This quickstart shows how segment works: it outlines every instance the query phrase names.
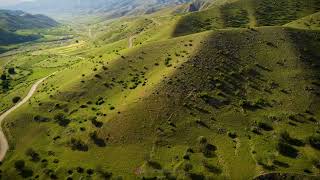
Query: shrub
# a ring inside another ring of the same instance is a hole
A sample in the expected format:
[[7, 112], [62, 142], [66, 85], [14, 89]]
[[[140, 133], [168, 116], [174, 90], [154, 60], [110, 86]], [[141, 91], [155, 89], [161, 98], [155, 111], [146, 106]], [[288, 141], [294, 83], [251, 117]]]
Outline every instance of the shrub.
[[272, 131], [273, 129], [272, 125], [266, 122], [262, 121], [258, 121], [257, 124], [258, 127], [266, 131]]
[[17, 96], [13, 98], [12, 101], [14, 103], [16, 103], [20, 101], [21, 99], [21, 98]]
[[310, 145], [314, 148], [320, 150], [320, 136], [318, 135], [314, 136], [310, 136], [309, 139], [308, 137]]
[[70, 142], [71, 148], [72, 150], [83, 151], [87, 151], [89, 150], [88, 145], [86, 145], [83, 141], [75, 139], [76, 138], [72, 138]]
[[70, 120], [66, 118], [64, 114], [60, 113], [56, 115], [55, 114], [54, 119], [57, 123], [58, 122], [59, 125], [65, 127], [71, 122]]
[[173, 65], [170, 63], [172, 59], [171, 57], [167, 57], [165, 60], [165, 64], [167, 67], [171, 67]]
[[30, 160], [34, 162], [39, 162], [40, 160], [40, 155], [34, 150], [30, 148], [26, 151], [26, 153], [25, 154], [31, 158]]
[[33, 119], [34, 121], [39, 122], [49, 122], [50, 120], [50, 118], [39, 116], [41, 115], [36, 115]]
[[24, 168], [20, 173], [20, 175], [24, 178], [28, 178], [33, 176], [33, 171], [30, 169], [28, 169]]
[[296, 158], [298, 155], [298, 150], [288, 144], [285, 143], [280, 141], [279, 143], [278, 141], [277, 148], [278, 151], [281, 155], [293, 158]]
[[91, 120], [92, 123], [95, 127], [100, 128], [103, 126], [103, 122], [98, 121], [97, 118], [98, 117], [93, 117]]
[[83, 173], [84, 171], [85, 170], [81, 167], [77, 167], [76, 169], [78, 173]]
[[302, 146], [304, 145], [304, 141], [303, 143], [302, 141], [291, 137], [289, 133], [287, 131], [283, 131], [285, 132], [280, 133], [280, 141], [285, 142], [283, 143], [287, 143], [291, 145], [298, 146]]
[[25, 161], [23, 160], [20, 160], [16, 161], [14, 165], [17, 170], [21, 171], [25, 166]]
[[0, 78], [3, 82], [4, 81], [7, 80], [7, 76], [4, 74], [2, 74]]
[[96, 131], [92, 132], [94, 133], [90, 133], [90, 137], [94, 142], [97, 146], [101, 147], [105, 147], [106, 145], [105, 141], [101, 138], [99, 138]]
[[8, 70], [8, 73], [11, 74], [15, 74], [16, 73], [14, 68], [12, 67], [11, 66]]
[[157, 162], [153, 160], [148, 160], [147, 163], [148, 166], [154, 169], [160, 170], [161, 168], [162, 170], [162, 166]]
[[235, 132], [228, 132], [228, 136], [233, 139], [237, 138], [237, 133]]
[[198, 142], [201, 144], [207, 144], [207, 138], [203, 137], [205, 136], [201, 136], [198, 138]]

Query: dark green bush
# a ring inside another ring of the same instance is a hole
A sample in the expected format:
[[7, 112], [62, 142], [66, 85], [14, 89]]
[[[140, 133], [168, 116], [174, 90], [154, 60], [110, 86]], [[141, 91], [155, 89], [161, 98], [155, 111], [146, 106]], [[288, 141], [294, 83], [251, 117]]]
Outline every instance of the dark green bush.
[[39, 122], [48, 122], [52, 119], [38, 115], [36, 115], [33, 119], [34, 121]]
[[20, 101], [21, 99], [22, 98], [17, 96], [13, 98], [12, 101], [14, 103], [16, 103]]
[[8, 73], [11, 74], [15, 74], [16, 72], [15, 73], [15, 68], [11, 67], [8, 69]]
[[299, 151], [290, 145], [280, 141], [279, 143], [278, 141], [277, 148], [278, 151], [281, 155], [293, 158], [296, 158], [298, 156], [299, 152]]
[[68, 126], [68, 124], [72, 121], [68, 119], [67, 119], [65, 115], [61, 113], [58, 113], [60, 114], [56, 114], [54, 117], [54, 119], [57, 123], [58, 122], [59, 125], [64, 127]]
[[294, 146], [304, 146], [305, 143], [300, 140], [296, 139], [291, 137], [290, 135], [287, 131], [283, 131], [285, 132], [280, 133], [280, 141], [285, 142], [283, 143], [287, 143]]
[[266, 131], [272, 131], [273, 129], [272, 125], [269, 123], [262, 121], [258, 121], [257, 124], [258, 127]]
[[314, 136], [310, 136], [309, 139], [308, 137], [310, 145], [314, 148], [320, 150], [320, 136], [318, 135]]
[[106, 145], [106, 144], [104, 140], [104, 139], [98, 137], [98, 135], [96, 131], [92, 132], [94, 133], [90, 133], [90, 137], [98, 147], [105, 147]]
[[73, 138], [72, 138], [70, 142], [71, 149], [74, 150], [80, 151], [84, 151], [84, 152], [89, 150], [89, 149], [88, 145], [83, 142], [83, 141]]
[[32, 159], [29, 159], [34, 162], [39, 162], [40, 160], [40, 156], [36, 151], [31, 148], [29, 148], [26, 152], [26, 156], [28, 156]]
[[25, 161], [23, 160], [18, 160], [14, 163], [14, 167], [18, 170], [21, 171], [25, 166]]

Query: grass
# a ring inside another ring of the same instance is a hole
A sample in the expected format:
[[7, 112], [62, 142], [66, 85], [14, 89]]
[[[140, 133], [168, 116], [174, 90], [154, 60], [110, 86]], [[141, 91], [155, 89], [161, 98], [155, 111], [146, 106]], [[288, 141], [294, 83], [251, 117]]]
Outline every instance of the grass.
[[[307, 21], [317, 14], [302, 18], [306, 14], [313, 13], [314, 5], [309, 8], [302, 4], [297, 16], [290, 16], [289, 20], [300, 19], [282, 27], [286, 23], [287, 17], [272, 21], [277, 26], [269, 27], [252, 27], [267, 25], [266, 14], [257, 13], [267, 1], [252, 2], [234, 1], [228, 4], [222, 3], [204, 11], [172, 16], [155, 16], [149, 15], [99, 24], [100, 30], [93, 31], [92, 37], [106, 37], [100, 41], [89, 37], [79, 38], [80, 41], [67, 41], [61, 46], [48, 48], [36, 46], [35, 50], [1, 58], [1, 67], [5, 72], [10, 67], [15, 67], [18, 73], [11, 77], [11, 91], [0, 94], [5, 103], [1, 108], [6, 109], [11, 105], [12, 97], [23, 96], [34, 81], [53, 72], [59, 71], [43, 83], [30, 101], [7, 118], [3, 125], [10, 144], [10, 150], [1, 168], [3, 178], [22, 179], [14, 165], [18, 160], [24, 160], [26, 170], [33, 170], [32, 177], [41, 179], [70, 177], [75, 178], [99, 179], [106, 177], [130, 179], [175, 177], [179, 179], [195, 178], [232, 179], [252, 179], [264, 174], [279, 176], [273, 172], [298, 177], [312, 175], [317, 176], [320, 172], [316, 165], [320, 155], [317, 145], [319, 131], [318, 122], [320, 117], [319, 102], [319, 61], [320, 33], [315, 28], [300, 28], [298, 21]], [[296, 156], [289, 156], [280, 147], [290, 147], [296, 151]], [[40, 158], [40, 162], [30, 161], [30, 152], [35, 152]], [[135, 34], [133, 47], [128, 49], [128, 36]], [[271, 14], [285, 14], [272, 7]], [[99, 31], [110, 27], [111, 31]], [[208, 20], [208, 24], [200, 25]]]

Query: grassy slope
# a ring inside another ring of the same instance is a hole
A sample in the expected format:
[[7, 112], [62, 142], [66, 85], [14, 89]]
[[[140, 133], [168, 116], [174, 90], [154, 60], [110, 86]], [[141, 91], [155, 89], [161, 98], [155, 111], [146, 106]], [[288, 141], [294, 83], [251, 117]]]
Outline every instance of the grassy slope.
[[320, 0], [310, 0], [306, 1], [292, 0], [289, 1], [285, 0], [276, 1], [272, 0], [236, 0], [238, 1], [231, 0], [229, 1], [218, 1], [206, 10], [188, 14], [182, 17], [177, 26], [176, 31], [173, 35], [177, 36], [184, 35], [202, 31], [206, 29], [217, 29], [235, 27], [249, 27], [272, 26], [279, 26], [304, 17], [319, 11], [320, 5]]
[[[34, 171], [33, 176], [39, 175], [42, 180], [57, 174], [59, 178], [71, 176], [75, 179], [82, 177], [89, 178], [87, 174], [75, 172], [77, 167], [96, 170], [91, 178], [96, 179], [101, 178], [101, 171], [113, 173], [113, 177], [122, 176], [126, 179], [141, 177], [162, 177], [169, 174], [184, 179], [186, 175], [193, 177], [235, 178], [248, 179], [267, 172], [276, 172], [306, 174], [306, 169], [317, 176], [320, 172], [315, 167], [314, 160], [319, 159], [320, 152], [310, 147], [308, 143], [303, 146], [294, 146], [300, 154], [296, 159], [280, 155], [276, 148], [280, 133], [285, 129], [295, 138], [307, 142], [307, 137], [320, 131], [316, 124], [320, 119], [319, 102], [319, 64], [316, 60], [319, 56], [319, 32], [279, 27], [265, 27], [254, 29], [236, 29], [212, 31], [171, 39], [171, 34], [175, 32], [174, 25], [180, 17], [159, 17], [147, 16], [132, 22], [121, 21], [108, 24], [105, 29], [128, 25], [123, 31], [112, 32], [114, 39], [107, 39], [94, 45], [84, 42], [64, 47], [40, 51], [30, 55], [39, 56], [39, 60], [30, 67], [59, 66], [66, 59], [70, 60], [70, 67], [61, 71], [55, 76], [49, 79], [30, 102], [9, 117], [4, 125], [12, 148], [1, 168], [3, 178], [21, 178], [13, 167], [15, 160], [24, 159], [28, 168]], [[233, 16], [238, 14], [237, 6], [248, 11], [247, 26], [261, 25], [261, 16], [251, 17], [252, 3], [243, 3], [230, 4], [232, 8], [217, 8], [217, 11], [207, 11], [183, 16], [177, 27], [178, 35], [188, 34], [209, 29], [204, 27], [197, 28], [191, 27], [181, 32], [181, 23], [188, 15], [205, 22], [208, 17], [221, 19], [221, 11]], [[89, 146], [89, 151], [85, 152], [70, 150], [70, 138], [80, 139]], [[206, 157], [200, 150], [198, 136], [204, 136], [218, 149], [207, 151]], [[260, 121], [273, 125], [273, 131], [261, 131], [261, 136], [250, 131]], [[59, 126], [53, 117], [60, 113], [65, 114], [71, 121], [66, 128]], [[33, 148], [45, 162], [31, 162], [25, 153], [28, 148]], [[128, 49], [128, 37], [142, 25], [146, 28], [133, 38], [136, 48]], [[98, 147], [90, 137], [90, 133], [96, 131], [98, 138], [106, 143], [106, 147]], [[36, 115], [50, 118], [49, 122], [39, 123], [33, 120]], [[91, 123], [92, 116], [104, 124], [99, 128]], [[184, 166], [189, 163], [193, 165], [193, 169], [188, 173], [184, 172]], [[226, 132], [235, 132], [238, 138], [231, 139]], [[247, 107], [242, 105], [244, 101], [258, 105]], [[18, 64], [27, 61], [22, 57], [18, 57]], [[190, 161], [183, 159], [185, 154], [190, 154]], [[225, 19], [218, 25], [224, 28], [226, 23]], [[314, 10], [304, 10], [304, 16]], [[188, 148], [193, 149], [194, 153], [186, 153]], [[73, 62], [73, 57], [84, 57]], [[54, 56], [43, 62], [48, 55]], [[67, 170], [72, 170], [73, 174], [69, 175]], [[114, 42], [107, 45], [103, 42]]]
[[39, 39], [40, 37], [36, 35], [25, 35], [27, 36], [17, 34], [10, 32], [4, 30], [0, 28], [0, 45], [7, 45], [21, 43], [25, 42], [32, 41]]
[[283, 26], [290, 27], [291, 27], [303, 29], [318, 30], [320, 29], [319, 24], [320, 26], [320, 12], [313, 14], [303, 18], [297, 20], [289, 23]]
[[[319, 158], [320, 153], [308, 146], [298, 147], [301, 156], [295, 160], [278, 154], [274, 147], [280, 132], [285, 128], [293, 137], [304, 140], [318, 130], [307, 118], [312, 115], [304, 114], [307, 109], [313, 113], [313, 118], [319, 118], [317, 90], [306, 92], [305, 87], [319, 88], [311, 84], [318, 81], [318, 72], [314, 69], [316, 62], [319, 33], [302, 31], [280, 28], [260, 28], [254, 31], [241, 29], [210, 32], [147, 44], [140, 49], [126, 50], [120, 53], [126, 58], [95, 58], [90, 61], [80, 63], [49, 80], [32, 101], [31, 105], [27, 105], [20, 109], [18, 113], [12, 115], [6, 123], [6, 127], [10, 127], [10, 141], [14, 148], [9, 154], [4, 168], [7, 175], [14, 178], [17, 172], [9, 165], [18, 159], [25, 159], [28, 166], [44, 178], [43, 169], [52, 169], [58, 177], [66, 177], [68, 169], [74, 169], [79, 166], [86, 168], [100, 168], [128, 178], [135, 176], [163, 176], [164, 168], [183, 179], [183, 166], [187, 161], [182, 158], [187, 148], [191, 147], [196, 152], [191, 154], [192, 174], [229, 178], [242, 177], [246, 179], [268, 171], [262, 167], [271, 166], [274, 159], [290, 164], [288, 168], [275, 166], [275, 171], [303, 173], [306, 168], [316, 173], [320, 173], [313, 168], [312, 159]], [[52, 118], [58, 112], [67, 113], [72, 122], [66, 127], [60, 127], [52, 120], [47, 123], [36, 123], [32, 119], [36, 114]], [[198, 150], [197, 140], [198, 136], [205, 136], [217, 149], [210, 158], [206, 158]], [[42, 169], [39, 163], [29, 162], [24, 154], [26, 149], [33, 147], [42, 157], [49, 160], [48, 167]], [[266, 121], [274, 126], [274, 131], [264, 131], [262, 135], [256, 135], [248, 130], [258, 120]], [[89, 145], [89, 152], [72, 151], [68, 145], [71, 137], [81, 139]], [[269, 105], [250, 110], [241, 108], [239, 102], [244, 99], [254, 103], [261, 98]], [[89, 132], [97, 131], [99, 137], [106, 141], [108, 147], [96, 147], [89, 136]], [[306, 116], [301, 123], [293, 122], [287, 116], [300, 114]], [[93, 116], [97, 116], [98, 120], [105, 124], [101, 128], [97, 128], [88, 120]], [[217, 168], [212, 174], [202, 166], [204, 160]], [[144, 161], [150, 159], [162, 165], [160, 171]], [[237, 132], [238, 138], [232, 140], [226, 135], [228, 131]], [[165, 66], [165, 57], [172, 56], [172, 67]], [[106, 102], [101, 105], [94, 105], [101, 96]], [[92, 100], [93, 104], [83, 109], [78, 107]], [[55, 151], [55, 156], [47, 157], [47, 151]], [[210, 96], [210, 101], [203, 101], [203, 94]], [[130, 89], [134, 82], [138, 82], [138, 87]], [[55, 158], [60, 160], [59, 164], [51, 163]], [[55, 108], [56, 103], [62, 105], [63, 109]], [[62, 138], [56, 141], [51, 140], [58, 135]], [[75, 172], [73, 178], [84, 176]], [[138, 81], [131, 81], [135, 77], [141, 81], [141, 85]], [[85, 127], [86, 131], [80, 131], [80, 127]], [[86, 164], [78, 163], [86, 159]], [[289, 121], [297, 126], [288, 125]], [[115, 111], [109, 108], [115, 106]], [[265, 139], [275, 139], [270, 142]], [[37, 105], [36, 100], [42, 104]], [[93, 176], [98, 177], [99, 172]], [[93, 71], [96, 66], [97, 71]], [[65, 77], [75, 77], [71, 79]]]

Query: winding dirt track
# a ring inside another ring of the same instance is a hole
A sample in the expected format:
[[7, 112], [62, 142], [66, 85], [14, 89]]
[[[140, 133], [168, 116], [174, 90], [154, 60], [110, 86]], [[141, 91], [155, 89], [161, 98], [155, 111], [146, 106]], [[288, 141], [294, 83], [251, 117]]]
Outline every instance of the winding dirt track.
[[3, 132], [2, 127], [3, 120], [11, 113], [27, 102], [33, 95], [36, 91], [38, 86], [45, 80], [49, 77], [52, 75], [50, 75], [37, 81], [31, 88], [29, 92], [25, 98], [13, 107], [8, 110], [0, 116], [0, 161], [4, 161], [3, 160], [9, 148], [8, 142]]

